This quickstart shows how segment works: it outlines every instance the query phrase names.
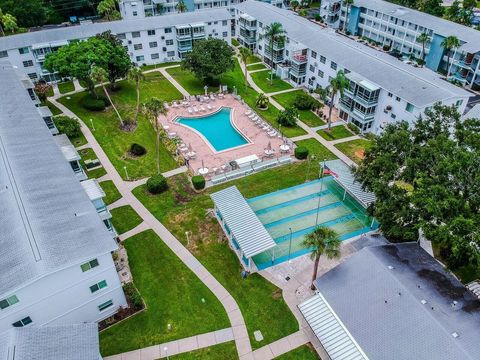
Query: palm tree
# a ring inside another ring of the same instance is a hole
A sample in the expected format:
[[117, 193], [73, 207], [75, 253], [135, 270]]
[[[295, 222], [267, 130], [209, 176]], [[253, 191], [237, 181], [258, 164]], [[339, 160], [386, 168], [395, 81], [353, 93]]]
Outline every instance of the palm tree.
[[137, 100], [135, 117], [134, 122], [136, 125], [138, 118], [139, 111], [140, 109], [140, 82], [144, 80], [146, 78], [145, 77], [143, 73], [139, 67], [131, 67], [129, 71], [127, 76], [129, 80], [134, 81], [136, 85], [136, 90]]
[[455, 36], [448, 36], [442, 41], [441, 45], [447, 53], [447, 80], [450, 74], [450, 65], [451, 51], [452, 49], [456, 49], [461, 46], [459, 39]]
[[347, 29], [349, 17], [349, 10], [350, 6], [354, 4], [354, 0], [344, 0], [344, 5], [346, 6], [346, 10], [345, 21], [343, 27], [343, 31], [345, 34]]
[[256, 104], [256, 107], [264, 110], [268, 108], [269, 102], [269, 98], [263, 93], [259, 93], [256, 99], [255, 106]]
[[114, 14], [116, 10], [116, 4], [115, 0], [103, 0], [98, 4], [97, 8], [97, 12], [101, 15], [105, 17], [108, 21], [110, 21], [114, 19]]
[[159, 147], [160, 133], [161, 131], [160, 124], [157, 118], [161, 115], [167, 115], [167, 110], [164, 101], [155, 97], [151, 97], [147, 102], [143, 104], [143, 112], [150, 121], [155, 131], [156, 135], [156, 160], [157, 174], [160, 174], [159, 157]]
[[425, 63], [425, 55], [426, 57], [425, 48], [425, 44], [431, 40], [430, 35], [429, 37], [428, 33], [424, 32], [417, 37], [417, 41], [421, 43], [422, 45], [422, 64], [421, 66], [423, 67]]
[[311, 288], [313, 290], [315, 289], [314, 282], [317, 277], [319, 263], [321, 255], [326, 255], [328, 259], [340, 258], [340, 246], [341, 242], [338, 236], [338, 234], [333, 230], [327, 227], [317, 226], [314, 231], [306, 235], [303, 245], [309, 248], [313, 248], [311, 255], [312, 260], [314, 260], [314, 265]]
[[177, 11], [180, 13], [186, 12], [187, 10], [186, 4], [185, 4], [184, 0], [179, 0], [176, 6]]
[[290, 2], [290, 6], [294, 9], [292, 10], [295, 11], [296, 13], [296, 11], [300, 5], [298, 1], [297, 0], [293, 0]]
[[331, 117], [334, 104], [335, 97], [337, 93], [340, 93], [340, 96], [343, 96], [344, 90], [348, 88], [350, 84], [343, 71], [339, 71], [335, 77], [330, 80], [329, 90], [330, 94], [329, 110], [328, 121], [328, 130], [331, 130]]
[[244, 72], [245, 92], [247, 89], [247, 61], [250, 56], [252, 56], [252, 51], [249, 49], [245, 47], [241, 47], [239, 50], [240, 57], [242, 61], [244, 64], [245, 69]]
[[2, 25], [3, 23], [3, 13], [1, 7], [0, 10], [0, 36], [4, 36], [5, 35], [3, 29]]
[[93, 66], [91, 71], [91, 75], [90, 76], [92, 81], [95, 82], [99, 83], [116, 114], [120, 122], [122, 128], [125, 126], [124, 122], [121, 116], [113, 102], [105, 85], [108, 81], [108, 74], [105, 69], [101, 68], [102, 67]]
[[275, 22], [265, 27], [264, 33], [259, 36], [260, 41], [265, 38], [268, 39], [269, 47], [271, 51], [271, 58], [272, 66], [270, 76], [270, 85], [274, 84], [273, 83], [273, 46], [275, 42], [281, 43], [285, 41], [286, 35], [287, 33], [280, 22]]

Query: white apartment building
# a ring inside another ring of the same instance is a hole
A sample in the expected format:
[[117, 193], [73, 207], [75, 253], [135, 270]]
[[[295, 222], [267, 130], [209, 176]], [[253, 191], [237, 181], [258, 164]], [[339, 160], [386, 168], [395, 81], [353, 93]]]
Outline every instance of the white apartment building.
[[[462, 114], [469, 98], [470, 93], [440, 78], [440, 75], [426, 68], [416, 68], [402, 62], [387, 54], [379, 52], [340, 34], [335, 33], [333, 29], [323, 28], [289, 11], [273, 8], [256, 1], [248, 1], [236, 6], [236, 20], [237, 32], [240, 43], [246, 44], [260, 55], [266, 63], [274, 68], [278, 76], [297, 86], [303, 86], [312, 90], [318, 87], [327, 88], [330, 78], [334, 77], [338, 71], [343, 70], [350, 81], [350, 87], [340, 100], [337, 96], [334, 100], [341, 118], [356, 125], [364, 132], [379, 133], [388, 123], [403, 120], [412, 123], [429, 108], [438, 102], [448, 105], [455, 105]], [[267, 39], [258, 40], [264, 28], [274, 22], [280, 22], [287, 33], [286, 41], [282, 43], [275, 43], [271, 49]]]
[[[390, 51], [394, 51], [406, 61], [412, 56], [418, 59], [422, 59], [423, 44], [417, 38], [423, 33], [427, 33], [430, 39], [425, 44], [426, 62], [425, 66], [435, 71], [448, 72], [448, 79], [480, 91], [480, 31], [473, 28], [462, 25], [425, 13], [382, 0], [356, 0], [349, 8], [348, 24], [346, 24], [346, 29], [351, 35], [363, 37], [371, 40]], [[320, 14], [328, 26], [335, 28], [343, 28], [346, 20], [346, 7], [344, 2], [339, 0], [323, 0], [320, 9]], [[460, 40], [461, 46], [452, 50], [452, 59], [447, 70], [447, 53], [442, 45], [442, 41], [449, 36], [455, 36]]]
[[120, 38], [133, 62], [139, 65], [159, 63], [178, 60], [191, 50], [195, 41], [211, 37], [223, 39], [230, 43], [231, 35], [231, 14], [225, 9], [213, 9], [166, 16], [79, 25], [8, 36], [0, 38], [0, 60], [7, 60], [21, 72], [35, 81], [43, 79], [49, 82], [60, 80], [59, 76], [44, 69], [43, 64], [46, 55], [52, 52], [74, 40], [83, 40], [109, 30]]
[[7, 60], [0, 62], [0, 180], [0, 267], [2, 274], [0, 285], [0, 335], [14, 327], [72, 324], [100, 321], [110, 316], [127, 304], [110, 252], [117, 250], [117, 245], [100, 219], [95, 208], [67, 163], [15, 70]]

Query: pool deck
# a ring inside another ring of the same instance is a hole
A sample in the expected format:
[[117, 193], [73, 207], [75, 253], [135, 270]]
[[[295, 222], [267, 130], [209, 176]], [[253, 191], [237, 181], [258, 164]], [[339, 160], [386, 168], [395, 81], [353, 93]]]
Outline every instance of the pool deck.
[[[166, 132], [174, 132], [187, 146], [190, 145], [192, 149], [196, 154], [196, 158], [189, 161], [190, 168], [196, 173], [198, 169], [202, 167], [202, 159], [205, 167], [209, 168], [210, 173], [208, 174], [213, 175], [212, 168], [220, 169], [222, 165], [227, 164], [231, 161], [236, 159], [255, 154], [262, 160], [265, 158], [265, 150], [270, 141], [272, 148], [276, 151], [275, 156], [282, 156], [286, 154], [280, 154], [279, 147], [283, 142], [281, 138], [275, 137], [269, 137], [265, 131], [257, 127], [245, 114], [249, 108], [236, 99], [231, 95], [225, 95], [224, 99], [217, 98], [209, 103], [214, 109], [208, 110], [206, 104], [195, 101], [191, 101], [189, 106], [169, 107], [167, 116], [160, 116], [159, 119], [162, 125], [166, 125], [170, 128]], [[244, 145], [232, 149], [219, 152], [215, 152], [200, 134], [190, 128], [179, 124], [175, 122], [175, 118], [182, 117], [186, 118], [204, 116], [217, 112], [220, 107], [227, 107], [232, 109], [232, 116], [234, 125], [251, 143]], [[200, 105], [204, 107], [206, 111], [189, 114], [188, 107], [192, 107], [200, 108]], [[257, 114], [261, 115], [260, 110]]]

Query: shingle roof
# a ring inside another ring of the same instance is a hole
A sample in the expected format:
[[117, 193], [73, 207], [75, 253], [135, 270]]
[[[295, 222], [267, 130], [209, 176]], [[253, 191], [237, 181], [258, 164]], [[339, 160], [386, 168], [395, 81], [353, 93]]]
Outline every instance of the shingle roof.
[[260, 253], [276, 246], [276, 244], [272, 238], [246, 201], [236, 186], [233, 186], [212, 194], [211, 197], [217, 207], [220, 211], [225, 222], [231, 231], [240, 247], [244, 253], [245, 257], [249, 258]]
[[80, 263], [102, 254], [115, 250], [117, 246], [99, 217], [93, 205], [82, 188], [70, 166], [65, 160], [39, 113], [10, 65], [3, 60], [0, 65], [0, 146], [0, 271], [2, 275], [0, 283], [0, 295], [12, 291], [26, 283], [65, 267]]
[[480, 119], [480, 103], [475, 105], [467, 112], [467, 113], [462, 116], [462, 118], [467, 119], [472, 119], [472, 118], [476, 119]]
[[77, 151], [71, 142], [65, 134], [62, 134], [55, 136], [54, 139], [57, 144], [62, 152], [66, 160], [69, 161], [80, 160], [81, 158]]
[[429, 106], [436, 102], [456, 97], [471, 97], [470, 93], [440, 78], [440, 75], [426, 68], [416, 68], [401, 61], [385, 53], [373, 49], [363, 44], [336, 33], [331, 29], [325, 29], [289, 11], [270, 6], [258, 1], [247, 1], [234, 7], [252, 16], [266, 25], [275, 22], [280, 22], [286, 31], [288, 37], [326, 57], [343, 67], [362, 76], [371, 82], [419, 107]]
[[209, 9], [201, 10], [179, 14], [171, 14], [164, 16], [156, 16], [139, 19], [96, 23], [72, 26], [61, 28], [38, 31], [10, 36], [0, 37], [0, 51], [29, 46], [36, 44], [49, 43], [57, 41], [89, 38], [107, 30], [111, 30], [114, 34], [153, 29], [185, 24], [223, 20], [227, 20], [231, 19], [230, 13], [224, 8], [220, 9]]
[[435, 16], [419, 11], [398, 5], [398, 4], [380, 0], [355, 0], [353, 6], [359, 7], [363, 7], [384, 13], [426, 28], [432, 30], [436, 33], [442, 36], [447, 37], [451, 35], [458, 37], [461, 41], [466, 42], [460, 48], [466, 51], [475, 52], [480, 51], [480, 32], [473, 28], [466, 26]]
[[13, 328], [6, 332], [0, 335], [0, 360], [99, 360], [99, 345], [98, 328], [96, 324], [77, 324], [75, 325], [47, 326], [32, 326], [21, 328]]
[[[480, 301], [434, 259], [415, 243], [400, 244], [368, 247], [363, 249], [316, 280], [315, 285], [326, 301], [370, 360], [394, 359], [399, 360], [449, 360], [453, 359], [472, 360], [480, 358]], [[458, 337], [454, 338], [453, 333], [457, 333]]]

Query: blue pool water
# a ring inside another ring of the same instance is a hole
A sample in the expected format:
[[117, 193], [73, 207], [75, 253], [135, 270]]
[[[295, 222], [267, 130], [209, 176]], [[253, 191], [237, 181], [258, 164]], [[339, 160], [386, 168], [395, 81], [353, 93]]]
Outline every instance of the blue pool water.
[[177, 122], [193, 129], [202, 134], [216, 151], [221, 151], [249, 143], [233, 126], [230, 121], [231, 108], [221, 108], [220, 110], [213, 114], [205, 116], [184, 118], [182, 117], [177, 119]]

